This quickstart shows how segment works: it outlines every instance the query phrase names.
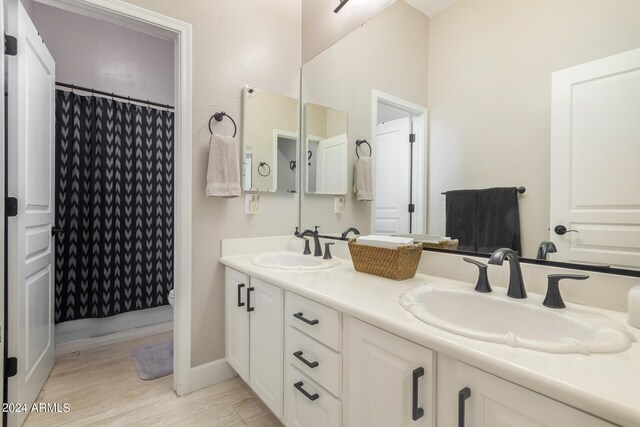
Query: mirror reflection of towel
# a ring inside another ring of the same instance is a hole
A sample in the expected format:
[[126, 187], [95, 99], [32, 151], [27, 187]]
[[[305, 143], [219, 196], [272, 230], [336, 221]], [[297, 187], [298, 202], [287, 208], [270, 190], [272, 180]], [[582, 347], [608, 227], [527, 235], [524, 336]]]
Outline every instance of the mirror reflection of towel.
[[459, 241], [458, 250], [475, 252], [477, 249], [477, 228], [478, 190], [456, 190], [446, 192], [446, 236]]
[[446, 236], [459, 240], [459, 250], [476, 252], [489, 253], [503, 247], [510, 248], [521, 255], [521, 245], [518, 196], [517, 187], [510, 187], [506, 188], [494, 188], [479, 190], [464, 190], [450, 191], [446, 193]]
[[356, 160], [354, 175], [354, 191], [357, 195], [357, 201], [373, 201], [373, 188], [372, 181], [373, 183], [372, 170], [372, 158], [369, 156], [360, 156], [360, 158]]

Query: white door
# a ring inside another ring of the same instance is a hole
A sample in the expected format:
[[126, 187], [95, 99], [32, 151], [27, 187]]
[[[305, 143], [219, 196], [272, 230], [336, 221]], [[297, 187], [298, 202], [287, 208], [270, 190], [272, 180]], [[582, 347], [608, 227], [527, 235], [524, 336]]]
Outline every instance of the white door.
[[351, 427], [426, 427], [435, 425], [435, 366], [432, 351], [353, 318], [345, 317], [345, 360], [344, 379], [345, 383], [344, 414], [345, 424]]
[[[638, 165], [640, 153], [640, 49], [631, 51], [553, 73], [552, 80], [551, 189], [550, 238], [559, 249], [553, 260], [600, 264], [636, 268], [640, 268], [640, 169]], [[576, 232], [556, 233], [557, 225]]]
[[334, 137], [322, 140], [318, 144], [316, 153], [317, 157], [317, 161], [316, 192], [330, 194], [347, 194], [347, 134], [341, 134]]
[[249, 335], [250, 331], [249, 326], [249, 311], [246, 303], [247, 295], [247, 290], [249, 286], [248, 276], [244, 274], [226, 267], [225, 275], [226, 301], [226, 315], [225, 313], [226, 325], [225, 329], [226, 337], [226, 360], [240, 376], [244, 381], [249, 382]]
[[[3, 101], [0, 105], [0, 135], [2, 135], [3, 141], [0, 145], [0, 189], [5, 189], [5, 146], [4, 142], [5, 128], [5, 104]], [[5, 311], [4, 288], [0, 293], [0, 360], [5, 361], [4, 347], [5, 327], [4, 321], [5, 315]], [[0, 261], [0, 277], [5, 277], [4, 246], [6, 231], [4, 225], [4, 221], [0, 225]], [[5, 61], [0, 61], [0, 87], [5, 87]], [[0, 34], [5, 34], [4, 11], [4, 7], [0, 7]], [[0, 197], [0, 212], [5, 213], [5, 197]], [[0, 379], [4, 379], [4, 363], [0, 363]], [[0, 387], [0, 401], [4, 402], [4, 387]]]
[[411, 150], [413, 145], [409, 143], [410, 127], [410, 120], [408, 117], [383, 123], [377, 126], [375, 182], [375, 234], [390, 234], [410, 233], [410, 216], [408, 210], [410, 199], [409, 189], [411, 182], [410, 170], [411, 164]]
[[[54, 297], [52, 268], [53, 250], [51, 231], [54, 216], [53, 196], [54, 182], [53, 178], [55, 87], [55, 65], [53, 59], [21, 4], [17, 2], [19, 10], [10, 12], [10, 23], [9, 33], [16, 36], [18, 45], [18, 55], [8, 59], [8, 196], [18, 198], [18, 216], [8, 219], [8, 264], [9, 356], [16, 356], [18, 361], [18, 374], [9, 380], [8, 398], [10, 402], [26, 403], [29, 407], [36, 399], [53, 366], [54, 358]], [[20, 425], [26, 417], [25, 413], [9, 414], [9, 425]]]
[[282, 289], [251, 277], [251, 285], [247, 294], [247, 302], [250, 312], [250, 385], [256, 393], [271, 410], [274, 414], [281, 418], [283, 414], [283, 321], [283, 298]]
[[[444, 380], [438, 382], [438, 426], [487, 427], [556, 427], [561, 426], [574, 427], [612, 427], [614, 425], [569, 406], [467, 365], [438, 355], [438, 377]], [[459, 399], [459, 392], [466, 390], [466, 399]], [[459, 418], [459, 411], [464, 414], [463, 420]]]

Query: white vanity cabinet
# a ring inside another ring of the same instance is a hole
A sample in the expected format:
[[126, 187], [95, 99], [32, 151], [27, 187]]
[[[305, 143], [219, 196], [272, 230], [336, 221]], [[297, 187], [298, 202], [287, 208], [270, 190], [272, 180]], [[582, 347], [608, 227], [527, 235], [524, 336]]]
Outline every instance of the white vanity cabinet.
[[495, 426], [508, 427], [534, 426], [539, 427], [610, 427], [614, 425], [569, 406], [520, 386], [455, 360], [449, 357], [438, 354], [437, 366], [438, 386], [437, 425], [444, 427], [491, 427]]
[[232, 269], [226, 268], [226, 356], [229, 363], [265, 403], [287, 426], [305, 427], [496, 427], [554, 426], [609, 427], [614, 425], [565, 404], [483, 371], [349, 316], [335, 309]]
[[422, 427], [435, 426], [435, 360], [432, 351], [409, 341], [345, 315], [345, 343], [344, 356], [345, 406], [344, 421], [350, 427]]
[[250, 386], [277, 417], [283, 417], [283, 293], [282, 289], [255, 278], [251, 278], [234, 270], [226, 268], [226, 351], [227, 361]]

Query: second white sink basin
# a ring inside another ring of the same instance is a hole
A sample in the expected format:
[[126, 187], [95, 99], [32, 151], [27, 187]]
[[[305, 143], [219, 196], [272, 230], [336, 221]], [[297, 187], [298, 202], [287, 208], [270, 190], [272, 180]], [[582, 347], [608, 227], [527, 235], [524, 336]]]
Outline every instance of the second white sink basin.
[[421, 321], [455, 334], [481, 340], [552, 353], [613, 353], [626, 350], [636, 338], [621, 324], [612, 319], [600, 314], [568, 308], [563, 310], [548, 309], [531, 299], [515, 300], [499, 293], [481, 294], [471, 290], [462, 290], [426, 285], [407, 292], [400, 297], [400, 304]]
[[315, 257], [311, 255], [306, 255], [290, 252], [279, 252], [277, 253], [268, 253], [257, 255], [250, 259], [252, 264], [263, 267], [286, 270], [320, 270], [334, 267], [341, 264], [339, 259], [324, 260], [320, 257]]

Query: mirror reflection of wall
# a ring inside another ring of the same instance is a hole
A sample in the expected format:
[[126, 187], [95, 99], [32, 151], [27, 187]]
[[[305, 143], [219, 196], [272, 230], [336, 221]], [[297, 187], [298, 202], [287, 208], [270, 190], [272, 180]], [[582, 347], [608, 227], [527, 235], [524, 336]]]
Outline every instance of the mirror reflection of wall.
[[243, 190], [248, 191], [286, 192], [294, 194], [297, 190], [297, 152], [298, 130], [298, 100], [256, 88], [245, 87], [243, 93]]
[[[373, 140], [376, 127], [372, 94], [375, 89], [420, 106], [427, 106], [427, 68], [428, 18], [404, 2], [400, 1], [391, 5], [379, 14], [303, 65], [301, 101], [303, 105], [310, 104], [326, 106], [345, 112], [348, 116], [348, 142], [346, 149], [347, 186], [343, 213], [335, 213], [335, 197], [307, 193], [301, 195], [301, 227], [306, 228], [320, 225], [322, 234], [339, 234], [348, 227], [354, 226], [364, 234], [371, 232], [375, 210], [375, 201], [358, 201], [353, 190], [356, 140], [366, 140], [371, 143], [373, 150], [372, 162], [376, 162], [376, 147]], [[422, 132], [426, 135], [426, 121]], [[364, 147], [362, 152], [368, 154], [368, 149]], [[312, 140], [311, 147], [312, 154], [314, 145]], [[309, 136], [314, 134], [309, 128]]]
[[348, 113], [339, 110], [310, 103], [306, 103], [304, 107], [305, 132], [304, 139], [306, 143], [306, 165], [306, 193], [311, 194], [342, 195], [347, 194], [348, 183], [347, 160], [348, 138]]

